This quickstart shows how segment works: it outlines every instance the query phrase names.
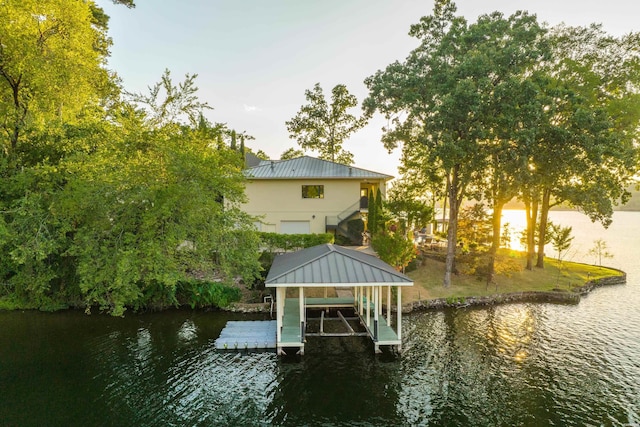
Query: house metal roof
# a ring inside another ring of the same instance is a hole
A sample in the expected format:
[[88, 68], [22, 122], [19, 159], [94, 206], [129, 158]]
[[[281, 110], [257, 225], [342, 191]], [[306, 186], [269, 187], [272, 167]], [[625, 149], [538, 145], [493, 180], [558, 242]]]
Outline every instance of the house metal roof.
[[286, 160], [272, 160], [262, 161], [256, 166], [251, 167], [245, 170], [245, 174], [252, 179], [365, 179], [381, 179], [388, 180], [394, 178], [392, 176], [359, 168], [319, 159], [307, 156], [303, 156], [294, 159]]
[[413, 286], [412, 280], [375, 256], [355, 250], [329, 244], [324, 244], [294, 252], [276, 256], [265, 282], [266, 287], [276, 287], [299, 286], [311, 287], [316, 286], [335, 286], [376, 285]]

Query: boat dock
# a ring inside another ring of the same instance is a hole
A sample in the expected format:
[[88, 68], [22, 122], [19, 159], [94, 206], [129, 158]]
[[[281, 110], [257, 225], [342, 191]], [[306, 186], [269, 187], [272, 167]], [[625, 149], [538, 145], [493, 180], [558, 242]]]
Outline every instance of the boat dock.
[[216, 349], [242, 350], [257, 349], [276, 349], [276, 333], [277, 323], [274, 319], [273, 321], [228, 321], [218, 338], [214, 343]]
[[[251, 349], [276, 348], [278, 354], [286, 354], [286, 349], [293, 349], [299, 354], [304, 354], [306, 336], [329, 337], [368, 336], [373, 340], [375, 353], [380, 352], [380, 346], [391, 346], [400, 351], [402, 343], [402, 287], [413, 286], [413, 281], [373, 255], [329, 244], [325, 244], [277, 256], [274, 260], [264, 285], [275, 290], [276, 321], [262, 322], [229, 322], [216, 341], [216, 349]], [[306, 290], [324, 289], [324, 298], [305, 296]], [[325, 323], [331, 321], [342, 321], [342, 329], [335, 323], [325, 331]], [[336, 288], [336, 297], [327, 298], [327, 288]], [[308, 331], [309, 320], [315, 326]], [[350, 317], [345, 317], [341, 311], [348, 312]], [[314, 328], [319, 320], [319, 330]]]

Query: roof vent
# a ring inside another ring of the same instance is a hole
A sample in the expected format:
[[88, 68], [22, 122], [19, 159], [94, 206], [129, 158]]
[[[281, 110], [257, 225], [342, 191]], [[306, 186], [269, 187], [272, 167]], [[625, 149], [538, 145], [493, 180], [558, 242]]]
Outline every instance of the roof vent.
[[273, 171], [274, 167], [274, 162], [272, 159], [271, 164], [270, 166]]
[[349, 176], [352, 176], [352, 167], [349, 167]]

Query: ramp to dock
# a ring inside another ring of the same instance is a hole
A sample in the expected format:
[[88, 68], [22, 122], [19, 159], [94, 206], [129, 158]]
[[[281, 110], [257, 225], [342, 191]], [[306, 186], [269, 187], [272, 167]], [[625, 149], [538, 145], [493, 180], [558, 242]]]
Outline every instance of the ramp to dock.
[[240, 350], [261, 349], [276, 349], [276, 337], [277, 321], [267, 321], [228, 321], [227, 323], [214, 343], [216, 349]]

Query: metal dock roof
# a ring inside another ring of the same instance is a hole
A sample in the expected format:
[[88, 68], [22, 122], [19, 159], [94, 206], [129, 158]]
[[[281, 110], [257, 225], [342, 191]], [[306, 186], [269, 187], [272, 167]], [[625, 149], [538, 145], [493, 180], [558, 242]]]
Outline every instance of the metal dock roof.
[[265, 282], [266, 287], [293, 286], [343, 286], [393, 284], [395, 286], [413, 286], [412, 280], [375, 256], [355, 250], [329, 244], [324, 244], [290, 253], [276, 256]]

